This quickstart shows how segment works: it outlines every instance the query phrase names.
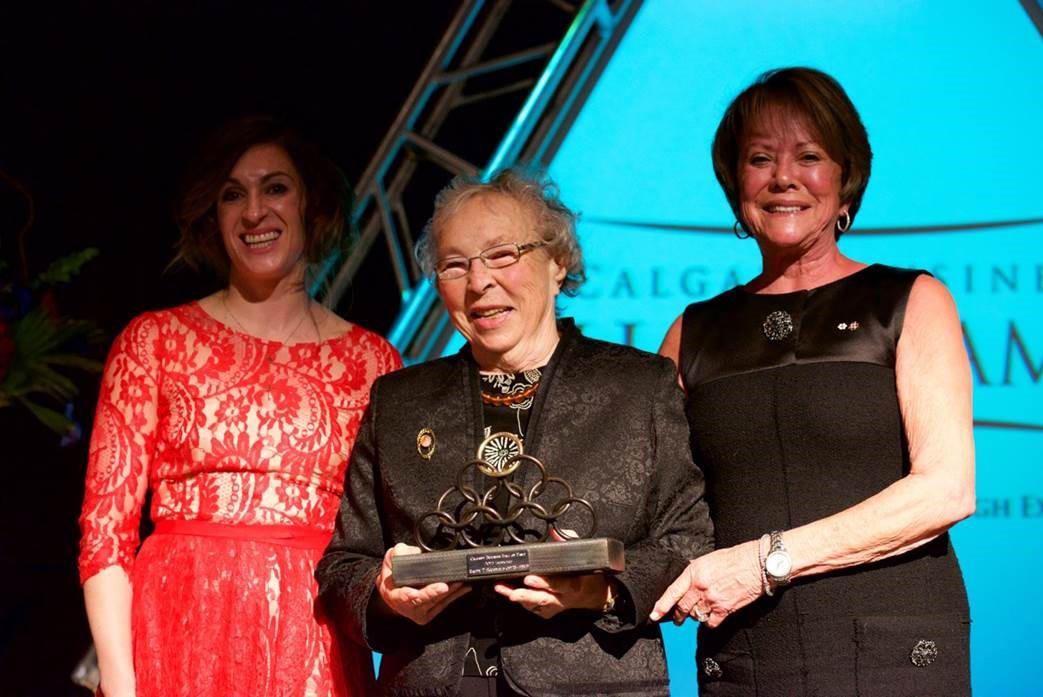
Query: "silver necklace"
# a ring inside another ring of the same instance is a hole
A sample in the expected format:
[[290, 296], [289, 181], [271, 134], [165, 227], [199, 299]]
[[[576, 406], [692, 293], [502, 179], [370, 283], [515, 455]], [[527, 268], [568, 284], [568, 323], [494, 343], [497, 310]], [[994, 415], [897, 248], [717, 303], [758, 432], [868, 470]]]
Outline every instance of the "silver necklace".
[[[227, 302], [228, 290], [225, 290], [221, 295], [222, 304], [226, 312], [245, 335], [254, 336], [244, 326], [231, 310]], [[310, 315], [310, 300], [309, 306], [293, 329], [281, 342], [276, 342], [282, 345], [286, 345], [296, 334], [302, 325], [306, 317]], [[274, 362], [274, 352], [266, 352], [265, 359], [268, 363]]]

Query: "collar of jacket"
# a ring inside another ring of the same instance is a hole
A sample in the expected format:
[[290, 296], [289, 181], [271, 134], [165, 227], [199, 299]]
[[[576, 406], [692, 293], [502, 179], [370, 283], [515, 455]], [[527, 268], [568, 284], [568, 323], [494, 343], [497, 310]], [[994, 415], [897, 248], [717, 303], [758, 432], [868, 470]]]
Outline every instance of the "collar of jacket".
[[[544, 404], [553, 391], [554, 379], [562, 363], [567, 361], [581, 335], [572, 318], [564, 317], [557, 320], [559, 342], [547, 365], [541, 372], [541, 386], [537, 391], [530, 414], [525, 436], [525, 453], [537, 456], [541, 431], [541, 416]], [[465, 373], [465, 383], [470, 391], [474, 428], [475, 448], [484, 437], [483, 428], [484, 421], [480, 393], [479, 367], [473, 356], [469, 344], [465, 344], [457, 355], [462, 359], [462, 368]]]

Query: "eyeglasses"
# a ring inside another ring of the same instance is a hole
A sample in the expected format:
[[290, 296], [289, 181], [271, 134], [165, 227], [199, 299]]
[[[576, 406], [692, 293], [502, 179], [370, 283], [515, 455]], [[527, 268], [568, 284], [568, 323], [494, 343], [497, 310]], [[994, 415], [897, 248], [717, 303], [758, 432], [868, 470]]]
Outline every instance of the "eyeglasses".
[[528, 252], [547, 245], [545, 241], [536, 241], [520, 245], [513, 243], [499, 244], [481, 251], [478, 255], [470, 257], [452, 256], [444, 258], [436, 262], [435, 269], [436, 276], [440, 280], [452, 280], [466, 276], [470, 270], [471, 262], [479, 258], [487, 269], [498, 269], [510, 266], [518, 262], [521, 256]]

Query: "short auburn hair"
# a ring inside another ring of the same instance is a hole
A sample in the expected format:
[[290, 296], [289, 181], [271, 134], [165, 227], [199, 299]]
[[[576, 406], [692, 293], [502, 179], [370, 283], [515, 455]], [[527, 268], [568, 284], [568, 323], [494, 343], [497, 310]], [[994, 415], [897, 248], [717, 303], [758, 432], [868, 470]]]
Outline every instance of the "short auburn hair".
[[[741, 216], [740, 195], [740, 163], [746, 141], [752, 128], [764, 119], [781, 117], [797, 120], [808, 129], [833, 160], [842, 166], [840, 202], [847, 205], [852, 223], [858, 211], [871, 173], [872, 153], [865, 128], [857, 111], [844, 90], [835, 79], [821, 71], [805, 67], [791, 67], [766, 71], [735, 98], [727, 108], [716, 132], [712, 147], [712, 157], [715, 174], [738, 221], [745, 227]], [[842, 234], [836, 229], [837, 238]]]
[[175, 218], [180, 231], [175, 262], [183, 262], [195, 269], [210, 268], [223, 277], [229, 272], [229, 262], [218, 227], [216, 209], [219, 194], [238, 160], [253, 146], [271, 144], [282, 148], [293, 163], [302, 180], [305, 204], [304, 219], [304, 255], [308, 265], [315, 266], [336, 251], [342, 251], [350, 241], [351, 221], [352, 191], [341, 171], [310, 142], [282, 120], [266, 115], [253, 115], [232, 120], [215, 129], [204, 140], [195, 159], [188, 165], [175, 206]]

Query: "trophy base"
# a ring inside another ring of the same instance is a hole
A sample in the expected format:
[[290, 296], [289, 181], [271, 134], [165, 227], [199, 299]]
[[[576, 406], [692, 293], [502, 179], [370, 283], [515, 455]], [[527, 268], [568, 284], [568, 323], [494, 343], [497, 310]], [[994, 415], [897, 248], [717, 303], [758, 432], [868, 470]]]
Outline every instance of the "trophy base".
[[434, 582], [479, 581], [516, 578], [530, 574], [544, 575], [600, 572], [605, 573], [621, 572], [624, 568], [624, 551], [621, 541], [610, 538], [589, 539], [484, 547], [396, 556], [391, 560], [394, 586], [423, 586]]

